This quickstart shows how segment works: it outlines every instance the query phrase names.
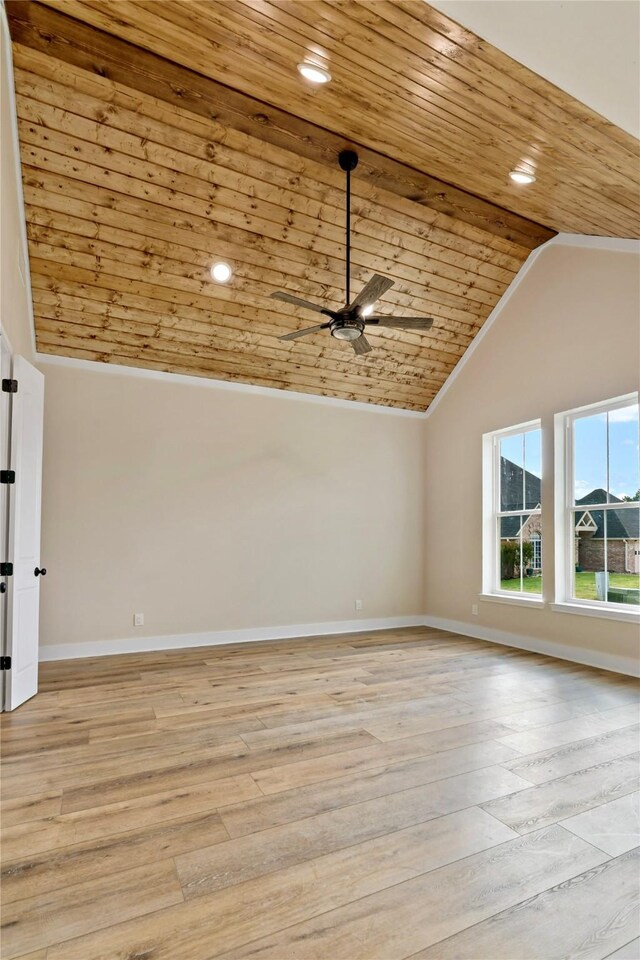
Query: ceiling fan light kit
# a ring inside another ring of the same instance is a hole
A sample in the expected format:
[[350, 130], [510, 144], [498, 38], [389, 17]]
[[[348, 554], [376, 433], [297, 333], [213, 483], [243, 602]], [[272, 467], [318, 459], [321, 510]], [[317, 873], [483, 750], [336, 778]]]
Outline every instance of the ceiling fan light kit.
[[284, 341], [293, 340], [328, 329], [333, 338], [351, 343], [356, 356], [370, 352], [372, 348], [365, 335], [365, 329], [368, 325], [400, 329], [429, 330], [434, 320], [427, 318], [372, 316], [374, 306], [378, 299], [394, 285], [394, 281], [375, 273], [352, 302], [350, 298], [351, 276], [351, 238], [350, 219], [351, 197], [351, 173], [358, 165], [358, 156], [354, 150], [342, 150], [338, 157], [339, 165], [346, 175], [346, 305], [338, 310], [332, 310], [285, 292], [278, 291], [271, 294], [272, 298], [319, 313], [330, 318], [327, 322], [278, 337]]

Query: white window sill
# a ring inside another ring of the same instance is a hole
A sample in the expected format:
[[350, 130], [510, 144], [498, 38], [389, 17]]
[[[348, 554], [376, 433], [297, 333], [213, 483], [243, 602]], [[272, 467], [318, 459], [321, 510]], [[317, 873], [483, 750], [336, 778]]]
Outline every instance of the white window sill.
[[640, 606], [633, 610], [624, 610], [602, 605], [573, 603], [570, 602], [552, 603], [550, 608], [555, 612], [567, 613], [600, 618], [609, 619], [640, 624]]
[[538, 608], [543, 608], [545, 604], [544, 600], [541, 596], [517, 594], [512, 595], [508, 594], [494, 594], [478, 594], [481, 600], [508, 604], [509, 605], [517, 605]]

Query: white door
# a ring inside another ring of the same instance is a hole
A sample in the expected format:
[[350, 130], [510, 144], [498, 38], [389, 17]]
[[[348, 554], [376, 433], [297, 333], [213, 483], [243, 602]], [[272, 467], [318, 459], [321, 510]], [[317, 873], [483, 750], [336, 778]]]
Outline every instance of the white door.
[[9, 488], [9, 517], [8, 560], [13, 561], [13, 575], [8, 578], [7, 607], [7, 651], [11, 658], [11, 669], [7, 671], [5, 707], [11, 711], [37, 692], [39, 635], [39, 594], [42, 577], [40, 569], [40, 544], [44, 376], [22, 357], [16, 356], [13, 361], [13, 379], [17, 380], [18, 390], [12, 396], [11, 427], [11, 468], [15, 473], [15, 481]]
[[[0, 469], [8, 468], [10, 463], [9, 431], [10, 427], [10, 392], [1, 391], [0, 396]], [[4, 562], [9, 559], [7, 555], [8, 518], [8, 492], [10, 488], [7, 484], [0, 483], [0, 561]], [[8, 653], [6, 646], [6, 614], [8, 579], [4, 574], [0, 574], [0, 653], [3, 657]], [[0, 331], [0, 369], [2, 380], [9, 380], [11, 376], [11, 362], [12, 358], [6, 342], [5, 336]], [[5, 697], [5, 689], [4, 676], [0, 676], [0, 709], [4, 709]]]

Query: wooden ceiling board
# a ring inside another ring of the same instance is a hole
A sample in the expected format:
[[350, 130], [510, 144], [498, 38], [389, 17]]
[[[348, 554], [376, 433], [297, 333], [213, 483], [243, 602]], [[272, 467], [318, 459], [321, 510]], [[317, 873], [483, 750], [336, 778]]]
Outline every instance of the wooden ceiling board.
[[[220, 3], [209, 0], [92, 0], [44, 0], [49, 5], [241, 91], [379, 151], [558, 231], [632, 237], [640, 236], [637, 141], [488, 44], [481, 41], [420, 0], [229, 0]], [[318, 89], [300, 82], [294, 66], [312, 52], [325, 54], [334, 81]], [[509, 181], [508, 171], [525, 159], [536, 164], [537, 183], [526, 191]]]
[[[541, 198], [535, 196], [524, 213], [487, 178], [490, 166], [496, 182], [496, 155], [525, 122], [520, 114], [512, 132], [501, 130], [482, 142], [482, 158], [474, 184], [441, 180], [424, 141], [447, 140], [449, 155], [460, 149], [460, 161], [480, 144], [472, 130], [486, 121], [476, 102], [487, 100], [485, 74], [498, 71], [503, 61], [449, 22], [440, 26], [437, 58], [426, 4], [427, 22], [413, 4], [387, 3], [243, 2], [28, 3], [11, 1], [7, 6], [11, 26], [37, 344], [41, 352], [230, 380], [415, 410], [426, 410], [533, 248], [553, 236], [553, 230], [535, 221]], [[382, 313], [434, 316], [434, 328], [428, 332], [379, 330], [368, 335], [375, 350], [361, 358], [326, 334], [286, 343], [277, 336], [314, 323], [313, 316], [268, 298], [277, 289], [337, 305], [344, 302], [344, 176], [335, 163], [338, 151], [355, 145], [362, 160], [353, 178], [352, 291], [378, 271], [396, 282], [380, 303]], [[585, 195], [580, 217], [618, 222], [630, 182], [620, 171], [607, 187], [615, 200], [583, 183], [574, 187], [573, 201]], [[304, 44], [323, 41], [332, 61], [331, 97], [310, 94], [292, 69], [304, 53]], [[591, 130], [598, 149], [613, 143], [612, 169], [630, 154], [625, 136], [578, 104], [574, 109], [582, 131]], [[472, 56], [482, 63], [472, 105], [443, 88], [442, 59], [454, 65], [456, 78]], [[211, 283], [207, 269], [215, 258], [232, 262], [235, 276], [227, 287]], [[369, 56], [385, 64], [374, 91], [365, 71]], [[407, 29], [411, 19], [411, 42], [390, 58], [396, 30]], [[429, 58], [412, 52], [414, 41], [432, 45]], [[597, 164], [585, 161], [583, 180], [597, 179]], [[555, 89], [547, 111], [567, 110]], [[404, 137], [413, 145], [409, 155], [401, 146]], [[517, 68], [512, 83], [524, 85]], [[431, 131], [434, 116], [445, 124]], [[495, 205], [507, 197], [511, 210]]]

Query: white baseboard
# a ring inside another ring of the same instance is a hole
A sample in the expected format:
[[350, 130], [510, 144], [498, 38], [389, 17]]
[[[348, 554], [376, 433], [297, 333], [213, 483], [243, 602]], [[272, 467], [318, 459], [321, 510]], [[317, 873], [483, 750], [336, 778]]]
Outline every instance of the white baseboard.
[[632, 676], [640, 676], [640, 658], [627, 657], [577, 646], [571, 646], [524, 635], [514, 634], [491, 627], [427, 615], [423, 619], [424, 625], [495, 643], [500, 644], [605, 670]]
[[41, 645], [40, 650], [40, 661], [52, 661], [161, 650], [243, 643], [363, 632], [408, 627], [426, 626], [573, 662], [631, 676], [640, 676], [640, 660], [581, 647], [565, 645], [528, 636], [510, 633], [487, 626], [425, 615], [310, 623], [276, 627], [256, 628], [151, 637], [130, 637], [125, 639], [54, 645]]
[[275, 627], [253, 628], [151, 637], [131, 637], [122, 639], [40, 646], [39, 657], [41, 662], [160, 650], [207, 646], [341, 634], [364, 632], [425, 625], [423, 615], [312, 623]]

